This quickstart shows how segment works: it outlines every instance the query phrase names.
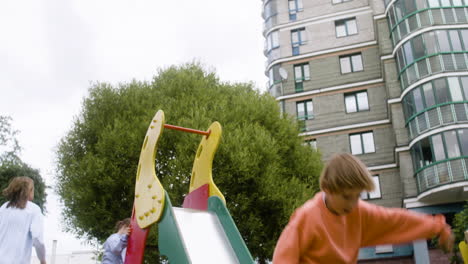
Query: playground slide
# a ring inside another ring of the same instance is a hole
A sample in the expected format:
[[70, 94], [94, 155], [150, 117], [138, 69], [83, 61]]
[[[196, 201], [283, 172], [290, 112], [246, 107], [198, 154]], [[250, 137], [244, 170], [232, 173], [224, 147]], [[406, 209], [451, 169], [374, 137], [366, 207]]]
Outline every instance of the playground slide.
[[[149, 127], [143, 143], [136, 179], [134, 209], [133, 209], [131, 225], [132, 230], [128, 242], [125, 264], [137, 264], [142, 263], [148, 234], [151, 227], [156, 223], [158, 224], [158, 245], [160, 254], [166, 256], [170, 263], [178, 264], [241, 263], [254, 263], [253, 259], [240, 234], [227, 208], [224, 196], [213, 182], [212, 175], [212, 162], [221, 137], [221, 125], [215, 121], [206, 132], [165, 124], [164, 114], [161, 110], [156, 113]], [[197, 150], [192, 170], [189, 191], [184, 200], [182, 208], [173, 207], [168, 194], [159, 181], [155, 172], [156, 146], [164, 128], [204, 135]]]
[[459, 249], [461, 253], [464, 263], [468, 263], [468, 246], [466, 242], [465, 241], [461, 241], [459, 244]]
[[177, 224], [178, 224], [182, 239], [186, 247], [189, 257], [193, 263], [217, 263], [234, 264], [239, 262], [235, 253], [231, 246], [229, 241], [220, 222], [215, 213], [207, 211], [193, 209], [179, 208], [173, 208]]

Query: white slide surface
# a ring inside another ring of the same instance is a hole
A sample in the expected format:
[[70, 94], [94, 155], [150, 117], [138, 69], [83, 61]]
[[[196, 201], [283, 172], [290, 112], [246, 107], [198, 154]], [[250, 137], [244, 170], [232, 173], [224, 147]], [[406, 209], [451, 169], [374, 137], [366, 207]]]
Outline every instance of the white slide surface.
[[215, 213], [208, 211], [173, 207], [174, 215], [190, 260], [192, 264], [217, 264], [221, 263], [226, 264], [239, 264], [236, 254], [232, 248], [228, 239], [218, 218]]

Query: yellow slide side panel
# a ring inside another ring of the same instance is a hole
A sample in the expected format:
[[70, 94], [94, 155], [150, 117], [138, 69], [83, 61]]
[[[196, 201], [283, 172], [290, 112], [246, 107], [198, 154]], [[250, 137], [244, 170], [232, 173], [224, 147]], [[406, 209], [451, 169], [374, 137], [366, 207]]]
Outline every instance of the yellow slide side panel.
[[459, 248], [463, 258], [464, 263], [468, 263], [468, 248], [467, 244], [463, 241], [459, 243]]
[[201, 186], [205, 184], [209, 184], [209, 196], [213, 196], [215, 195], [221, 198], [221, 199], [225, 204], [225, 199], [223, 195], [214, 183], [212, 177], [212, 165], [215, 153], [218, 147], [220, 140], [222, 132], [221, 126], [217, 121], [211, 124], [208, 130], [211, 131], [209, 136], [203, 136], [202, 140], [198, 148], [193, 166], [191, 177], [189, 192], [197, 189]]
[[140, 155], [135, 188], [135, 214], [139, 228], [145, 228], [159, 221], [164, 208], [165, 191], [156, 175], [155, 168], [155, 162], [157, 147], [157, 143], [163, 131], [165, 120], [163, 111], [159, 110], [154, 117], [147, 131]]

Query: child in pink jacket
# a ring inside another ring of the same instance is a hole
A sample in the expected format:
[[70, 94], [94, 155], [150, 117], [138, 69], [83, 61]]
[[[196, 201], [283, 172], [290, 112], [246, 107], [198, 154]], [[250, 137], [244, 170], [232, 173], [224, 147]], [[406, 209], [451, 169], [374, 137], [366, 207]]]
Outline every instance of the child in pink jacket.
[[446, 224], [444, 216], [440, 215], [434, 216], [410, 212], [404, 209], [391, 209], [378, 206], [359, 200], [362, 191], [372, 191], [374, 186], [371, 176], [365, 165], [351, 154], [344, 153], [333, 156], [324, 169], [320, 178], [321, 191], [294, 212], [278, 240], [273, 257], [273, 264], [278, 264], [357, 263], [359, 248], [376, 245], [404, 243], [419, 239], [426, 239], [439, 236], [439, 244], [445, 249], [450, 251], [453, 247], [454, 239], [450, 226]]

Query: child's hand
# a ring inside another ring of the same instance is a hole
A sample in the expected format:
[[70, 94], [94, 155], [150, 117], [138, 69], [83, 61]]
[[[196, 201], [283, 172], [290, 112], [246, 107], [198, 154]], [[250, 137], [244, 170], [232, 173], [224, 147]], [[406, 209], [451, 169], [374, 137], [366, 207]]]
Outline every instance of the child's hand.
[[452, 252], [454, 244], [455, 239], [454, 235], [451, 231], [450, 228], [447, 232], [447, 230], [442, 231], [441, 235], [439, 237], [438, 243], [442, 250], [444, 250], [444, 252], [448, 253]]
[[130, 227], [126, 227], [124, 231], [125, 236], [126, 235], [130, 235], [131, 231], [131, 228]]

